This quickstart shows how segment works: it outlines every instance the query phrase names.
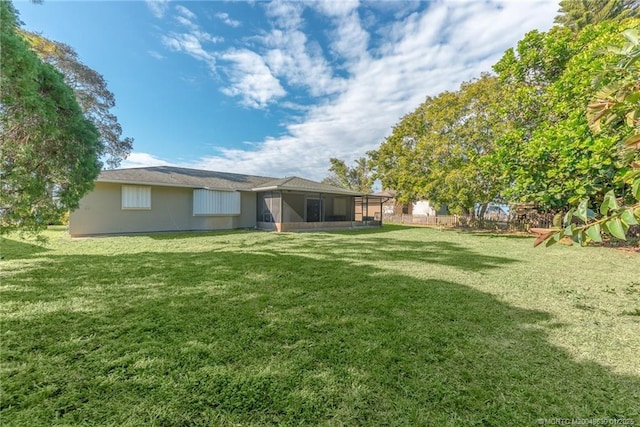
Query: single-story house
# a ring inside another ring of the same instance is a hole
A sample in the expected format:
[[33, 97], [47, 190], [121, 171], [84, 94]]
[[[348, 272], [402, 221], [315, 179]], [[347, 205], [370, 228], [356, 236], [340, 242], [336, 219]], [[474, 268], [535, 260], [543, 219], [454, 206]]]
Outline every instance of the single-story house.
[[69, 231], [72, 236], [179, 231], [199, 231], [250, 228], [279, 231], [293, 231], [380, 226], [382, 221], [382, 198], [297, 177], [277, 178], [164, 166], [109, 170], [102, 171], [95, 183], [94, 189], [82, 198], [78, 208], [70, 214]]

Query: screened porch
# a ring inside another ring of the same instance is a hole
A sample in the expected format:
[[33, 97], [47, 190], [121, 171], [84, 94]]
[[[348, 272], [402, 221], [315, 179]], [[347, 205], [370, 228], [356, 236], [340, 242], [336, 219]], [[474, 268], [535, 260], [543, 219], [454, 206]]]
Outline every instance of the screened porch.
[[375, 196], [366, 196], [350, 194], [335, 194], [319, 192], [311, 192], [283, 190], [279, 191], [267, 191], [258, 193], [257, 208], [257, 227], [264, 230], [287, 231], [323, 230], [336, 229], [370, 227], [380, 227], [382, 223], [382, 206], [383, 198]]

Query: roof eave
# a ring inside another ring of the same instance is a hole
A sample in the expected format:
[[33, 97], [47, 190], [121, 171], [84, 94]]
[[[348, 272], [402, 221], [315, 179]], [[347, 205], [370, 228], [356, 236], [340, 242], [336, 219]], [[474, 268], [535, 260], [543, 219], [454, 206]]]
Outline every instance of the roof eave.
[[199, 189], [204, 189], [218, 191], [252, 191], [249, 189], [218, 188], [204, 185], [184, 184], [178, 184], [166, 183], [154, 182], [142, 181], [128, 180], [106, 179], [100, 179], [100, 178], [96, 180], [96, 182], [105, 183], [109, 183], [129, 185], [161, 186], [162, 187], [184, 188]]

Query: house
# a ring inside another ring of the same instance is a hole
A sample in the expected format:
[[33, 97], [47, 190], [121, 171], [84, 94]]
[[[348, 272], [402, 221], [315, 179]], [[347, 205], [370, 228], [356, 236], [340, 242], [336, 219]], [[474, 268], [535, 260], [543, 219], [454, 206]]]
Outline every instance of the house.
[[[246, 228], [281, 231], [292, 231], [346, 228], [365, 226], [380, 226], [383, 198], [369, 195], [297, 177], [276, 178], [164, 166], [110, 170], [103, 171], [96, 180], [94, 189], [82, 198], [78, 209], [70, 214], [69, 231], [72, 236], [179, 231], [201, 231]], [[370, 212], [377, 212], [378, 216], [371, 216]]]
[[393, 190], [385, 190], [374, 195], [385, 198], [383, 205], [383, 214], [388, 216], [401, 215], [422, 216], [420, 217], [429, 216], [448, 215], [448, 209], [446, 205], [442, 206], [437, 209], [427, 200], [421, 200], [414, 202], [411, 204], [403, 204], [397, 201], [396, 198], [397, 192]]

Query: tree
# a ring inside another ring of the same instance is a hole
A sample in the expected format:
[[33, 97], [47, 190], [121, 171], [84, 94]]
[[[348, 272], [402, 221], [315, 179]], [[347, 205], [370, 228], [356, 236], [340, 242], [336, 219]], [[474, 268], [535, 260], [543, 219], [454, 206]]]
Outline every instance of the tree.
[[46, 226], [47, 222], [59, 218], [62, 212], [77, 207], [80, 198], [91, 189], [101, 167], [98, 157], [102, 150], [97, 129], [91, 122], [85, 118], [72, 90], [64, 83], [63, 76], [51, 66], [42, 62], [30, 49], [18, 32], [17, 13], [10, 2], [2, 1], [0, 5], [0, 44], [2, 48], [2, 60], [0, 64], [0, 133], [0, 234], [16, 229], [28, 232], [36, 232]]
[[[622, 178], [623, 182], [628, 185], [629, 191], [619, 199], [613, 190], [608, 191], [597, 212], [588, 208], [589, 200], [584, 198], [578, 205], [567, 212], [562, 220], [558, 217], [556, 228], [534, 230], [538, 235], [534, 247], [546, 241], [548, 246], [565, 239], [579, 245], [585, 245], [592, 241], [602, 242], [601, 232], [605, 232], [624, 241], [629, 227], [640, 223], [640, 71], [640, 27], [636, 26], [623, 32], [627, 41], [620, 47], [612, 46], [608, 50], [620, 57], [616, 65], [612, 64], [600, 74], [598, 81], [610, 81], [605, 86], [596, 91], [594, 98], [587, 106], [586, 115], [590, 128], [597, 134], [603, 132], [603, 124], [618, 134], [619, 141], [623, 143], [629, 166]], [[609, 79], [607, 71], [613, 72], [614, 77]], [[619, 200], [626, 204], [620, 205]]]
[[343, 160], [335, 158], [330, 158], [331, 166], [329, 169], [330, 175], [321, 182], [344, 188], [364, 193], [371, 193], [371, 189], [373, 182], [369, 168], [367, 158], [359, 158], [353, 167], [348, 167]]
[[561, 0], [559, 12], [554, 21], [571, 29], [575, 32], [579, 32], [584, 27], [591, 24], [596, 24], [608, 20], [620, 20], [625, 18], [638, 16], [640, 3], [636, 0]]
[[[503, 197], [511, 202], [534, 202], [539, 209], [552, 212], [566, 211], [573, 204], [587, 197], [592, 203], [600, 203], [609, 190], [619, 191], [625, 185], [621, 178], [624, 174], [624, 155], [618, 147], [618, 133], [609, 131], [594, 134], [583, 111], [593, 91], [592, 81], [599, 73], [605, 81], [612, 78], [612, 71], [600, 72], [611, 61], [612, 55], [603, 53], [607, 46], [620, 38], [620, 30], [637, 24], [637, 20], [627, 20], [622, 22], [605, 22], [587, 27], [576, 35], [567, 37], [567, 29], [557, 28], [544, 35], [538, 33], [528, 34], [518, 45], [518, 55], [508, 51], [495, 67], [500, 79], [508, 88], [504, 102], [512, 107], [513, 134], [504, 136], [500, 141], [497, 155], [505, 182]], [[519, 49], [525, 46], [537, 48], [527, 50]]]
[[485, 73], [480, 79], [463, 83], [459, 91], [442, 93], [436, 97], [428, 99], [414, 112], [404, 117], [378, 150], [370, 153], [376, 177], [380, 179], [384, 187], [393, 189], [399, 192], [398, 200], [406, 204], [424, 198], [437, 205], [445, 204], [455, 212], [474, 214], [479, 206], [478, 213], [482, 214], [487, 205], [498, 198], [501, 184], [491, 164], [498, 136], [505, 133], [503, 111], [499, 104], [502, 97], [497, 79]]
[[396, 190], [396, 200], [402, 204], [411, 204], [424, 196], [423, 189], [425, 185], [428, 171], [423, 162], [417, 161], [415, 148], [416, 144], [427, 134], [426, 117], [426, 112], [434, 99], [428, 96], [425, 101], [413, 112], [403, 117], [393, 130], [377, 150], [373, 150], [367, 153], [370, 160], [370, 165], [374, 177], [380, 180], [383, 188]]
[[115, 96], [108, 88], [103, 76], [80, 61], [77, 54], [73, 48], [65, 44], [49, 40], [37, 34], [25, 31], [20, 31], [32, 48], [44, 62], [52, 65], [64, 75], [65, 83], [73, 89], [77, 100], [85, 115], [96, 127], [100, 134], [102, 150], [101, 154], [109, 167], [116, 167], [130, 154], [133, 144], [133, 139], [128, 137], [122, 138], [122, 128], [114, 114], [110, 110], [115, 107]]

